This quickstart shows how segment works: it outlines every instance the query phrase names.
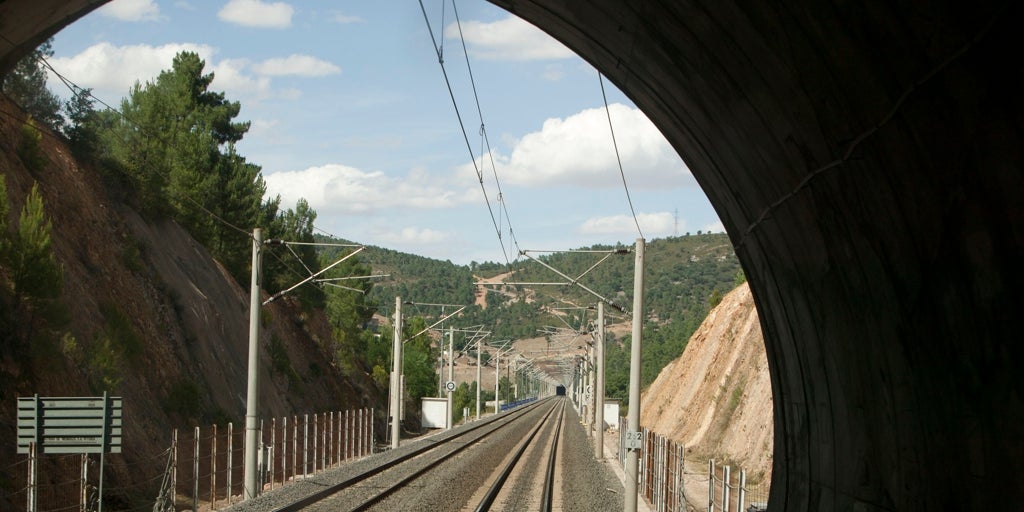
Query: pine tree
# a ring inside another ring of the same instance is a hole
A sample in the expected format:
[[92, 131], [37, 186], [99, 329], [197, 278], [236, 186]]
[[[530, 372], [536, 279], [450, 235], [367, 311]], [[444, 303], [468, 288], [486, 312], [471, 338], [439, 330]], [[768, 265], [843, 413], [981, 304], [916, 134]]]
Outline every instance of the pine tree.
[[58, 326], [64, 322], [64, 312], [59, 301], [63, 285], [63, 273], [53, 254], [50, 221], [46, 219], [43, 202], [36, 183], [27, 197], [14, 233], [9, 234], [0, 256], [0, 266], [6, 269], [8, 279], [4, 290], [10, 304], [9, 315], [5, 320], [12, 329], [14, 344], [22, 346], [32, 340], [41, 325]]
[[3, 77], [2, 90], [16, 103], [34, 118], [54, 131], [59, 131], [62, 126], [63, 120], [60, 114], [61, 104], [60, 99], [46, 87], [47, 75], [43, 60], [53, 55], [52, 44], [52, 39], [48, 39], [32, 52], [21, 59], [12, 71]]

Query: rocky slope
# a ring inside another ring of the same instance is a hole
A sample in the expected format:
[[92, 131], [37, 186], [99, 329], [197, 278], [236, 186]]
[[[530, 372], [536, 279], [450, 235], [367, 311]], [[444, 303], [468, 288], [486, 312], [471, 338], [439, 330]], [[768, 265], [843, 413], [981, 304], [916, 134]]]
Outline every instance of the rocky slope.
[[[69, 311], [70, 323], [49, 339], [33, 340], [31, 350], [15, 355], [4, 349], [0, 354], [0, 461], [14, 461], [24, 457], [15, 455], [15, 407], [17, 396], [96, 396], [106, 392], [124, 397], [124, 455], [109, 459], [108, 475], [125, 486], [136, 475], [152, 478], [151, 468], [127, 470], [140, 460], [169, 447], [172, 428], [231, 422], [244, 425], [247, 363], [249, 291], [240, 287], [203, 247], [173, 221], [145, 219], [113, 198], [96, 169], [78, 164], [58, 137], [44, 133], [41, 147], [47, 163], [36, 171], [29, 171], [15, 151], [25, 117], [10, 102], [1, 98], [4, 115], [0, 117], [0, 173], [5, 174], [11, 207], [8, 221], [14, 223], [30, 188], [37, 181], [52, 227], [53, 250], [65, 273], [61, 300]], [[380, 400], [380, 394], [362, 368], [339, 368], [333, 365], [329, 326], [319, 313], [306, 313], [288, 300], [274, 302], [262, 311], [260, 415], [266, 417], [369, 406]], [[140, 346], [103, 363], [97, 357], [106, 342], [116, 343], [134, 339]], [[24, 474], [0, 475], [0, 482], [22, 482]], [[9, 508], [5, 502], [0, 488], [0, 509]], [[129, 329], [114, 329], [117, 323], [127, 324]]]
[[688, 459], [713, 459], [746, 469], [752, 482], [770, 479], [773, 443], [772, 396], [764, 345], [757, 313], [748, 285], [744, 283], [723, 298], [692, 337], [682, 356], [664, 368], [655, 381], [644, 393], [641, 408], [641, 424], [686, 446]]

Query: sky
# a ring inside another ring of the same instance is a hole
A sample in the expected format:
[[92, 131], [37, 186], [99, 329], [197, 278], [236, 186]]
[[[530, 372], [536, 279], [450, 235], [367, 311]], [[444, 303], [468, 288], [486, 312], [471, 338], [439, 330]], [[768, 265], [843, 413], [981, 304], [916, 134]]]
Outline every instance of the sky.
[[[451, 2], [300, 0], [113, 0], [55, 35], [51, 65], [79, 86], [92, 88], [95, 96], [116, 107], [134, 83], [152, 81], [180, 51], [197, 51], [215, 77], [210, 88], [243, 105], [238, 120], [251, 122], [251, 128], [236, 148], [248, 161], [260, 165], [270, 196], [281, 195], [284, 208], [304, 197], [317, 212], [316, 228], [337, 237], [458, 263], [516, 260], [517, 250], [550, 251], [621, 242], [630, 245], [641, 233], [648, 240], [700, 231], [724, 232], [723, 225], [680, 157], [641, 111], [605, 79], [606, 111], [597, 70], [537, 28], [482, 0], [467, 0]], [[70, 95], [66, 87], [51, 78], [50, 88], [63, 98]], [[609, 117], [623, 167], [618, 166]], [[438, 46], [444, 62], [444, 72], [438, 62]]]

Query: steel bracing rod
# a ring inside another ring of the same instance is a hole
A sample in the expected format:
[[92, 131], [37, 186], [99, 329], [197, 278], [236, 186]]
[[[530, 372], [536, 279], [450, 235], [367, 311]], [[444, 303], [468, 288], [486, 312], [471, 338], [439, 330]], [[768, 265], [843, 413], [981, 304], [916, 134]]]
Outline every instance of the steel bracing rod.
[[452, 307], [461, 306], [460, 304], [450, 304], [430, 303], [408, 302], [403, 303], [407, 305], [424, 306], [433, 306], [448, 307]]
[[361, 289], [340, 285], [328, 282], [325, 282], [321, 284], [333, 287], [365, 294], [365, 291]]
[[441, 318], [441, 319], [425, 328], [419, 332], [409, 337], [405, 338], [402, 342], [403, 344], [416, 337], [430, 330], [441, 323], [464, 310], [468, 306], [463, 306], [454, 312]]
[[526, 253], [526, 251], [521, 251], [520, 254], [527, 257], [564, 278], [570, 280], [570, 284], [577, 286], [614, 308], [624, 312], [626, 311], [621, 306], [617, 305], [612, 301], [606, 298], [579, 282], [555, 268], [532, 256]]
[[563, 286], [570, 285], [570, 282], [511, 282], [489, 283], [479, 282], [474, 285], [481, 286], [503, 286], [510, 285], [508, 286], [529, 285], [538, 286], [542, 285], [551, 286]]
[[331, 243], [309, 242], [298, 242], [276, 239], [274, 240], [268, 240], [268, 243], [277, 243], [287, 245], [295, 245], [318, 246], [341, 247], [349, 247], [353, 248], [364, 247], [364, 246], [357, 244], [343, 244]]
[[520, 253], [524, 255], [531, 252], [536, 253], [598, 253], [605, 254], [603, 253], [620, 254], [628, 254], [633, 251], [628, 248], [616, 248], [618, 249], [600, 250], [586, 250], [582, 249], [570, 250], [541, 250], [531, 249], [521, 250]]
[[372, 274], [374, 275], [362, 276], [355, 276], [339, 277], [329, 278], [315, 279], [314, 282], [327, 282], [345, 280], [350, 280], [369, 279], [381, 277], [390, 277], [390, 274]]
[[266, 305], [271, 302], [300, 286], [315, 279], [315, 278], [360, 252], [366, 248], [363, 246], [336, 261], [330, 265], [315, 273], [306, 278], [285, 290], [279, 292], [262, 303], [262, 305]]

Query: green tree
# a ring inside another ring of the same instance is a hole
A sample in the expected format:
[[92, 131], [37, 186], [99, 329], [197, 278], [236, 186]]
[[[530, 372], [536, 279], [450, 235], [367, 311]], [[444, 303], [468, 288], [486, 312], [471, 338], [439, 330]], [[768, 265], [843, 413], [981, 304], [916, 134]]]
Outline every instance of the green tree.
[[171, 69], [161, 72], [155, 80], [144, 85], [136, 83], [121, 104], [122, 116], [107, 120], [112, 126], [103, 132], [104, 155], [120, 163], [140, 194], [140, 206], [148, 207], [151, 213], [162, 213], [161, 208], [167, 208], [200, 239], [209, 232], [204, 224], [210, 218], [198, 211], [194, 203], [211, 206], [217, 197], [216, 188], [220, 183], [216, 175], [218, 161], [221, 157], [221, 146], [239, 142], [249, 128], [249, 123], [233, 122], [241, 108], [239, 103], [226, 101], [224, 94], [208, 90], [214, 79], [213, 73], [203, 74], [205, 63], [195, 52], [181, 52], [175, 56]]
[[[311, 245], [289, 246], [289, 250], [283, 254], [265, 259], [264, 271], [266, 276], [264, 282], [268, 292], [273, 293], [285, 289], [321, 269], [315, 247]], [[299, 198], [294, 210], [290, 209], [279, 215], [272, 221], [269, 231], [269, 238], [281, 239], [287, 242], [297, 242], [308, 244], [315, 242], [313, 234], [316, 211], [311, 208], [305, 199]], [[294, 291], [306, 309], [322, 308], [324, 304], [324, 293], [316, 286], [303, 286]]]
[[[0, 265], [7, 275], [4, 302], [9, 303], [2, 309], [7, 312], [3, 321], [6, 325], [3, 331], [11, 336], [7, 341], [17, 351], [34, 338], [38, 329], [44, 325], [58, 326], [66, 322], [64, 310], [59, 302], [63, 284], [63, 273], [53, 254], [50, 221], [46, 219], [43, 202], [37, 185], [33, 185], [19, 217], [18, 225], [11, 234], [5, 229], [4, 241], [0, 247]], [[3, 192], [4, 204], [0, 211], [7, 211], [5, 185]]]
[[47, 75], [44, 59], [53, 56], [52, 39], [48, 39], [18, 62], [14, 69], [5, 75], [2, 82], [2, 91], [31, 116], [52, 130], [59, 131], [62, 125], [63, 120], [60, 114], [61, 106], [60, 99], [46, 87]]
[[31, 116], [20, 128], [20, 138], [16, 150], [19, 158], [27, 169], [34, 172], [42, 170], [48, 162], [47, 158], [43, 153], [41, 145], [42, 135]]
[[411, 335], [423, 331], [427, 324], [421, 317], [414, 317], [405, 322], [404, 331], [405, 335], [403, 372], [405, 376], [406, 387], [409, 399], [416, 403], [422, 398], [435, 393], [437, 388], [438, 376], [435, 370], [435, 363], [437, 359], [437, 353], [431, 345], [430, 337], [425, 333], [411, 338]]
[[81, 159], [91, 159], [98, 143], [98, 116], [94, 107], [90, 89], [77, 89], [72, 97], [64, 105], [64, 112], [68, 121], [64, 126], [64, 134], [68, 139], [70, 147], [76, 156]]

